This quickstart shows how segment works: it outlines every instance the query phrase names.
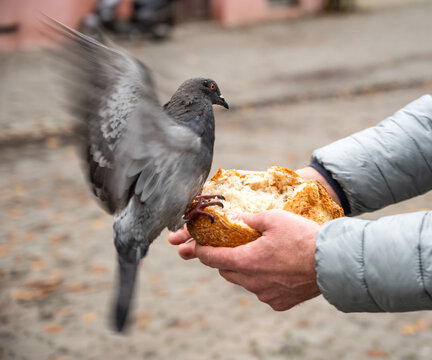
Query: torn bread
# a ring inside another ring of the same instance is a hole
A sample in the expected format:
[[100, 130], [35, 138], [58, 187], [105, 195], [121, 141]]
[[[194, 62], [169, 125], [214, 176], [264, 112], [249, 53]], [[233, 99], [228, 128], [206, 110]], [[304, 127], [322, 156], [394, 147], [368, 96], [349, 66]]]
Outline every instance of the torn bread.
[[329, 220], [344, 216], [342, 208], [334, 202], [323, 186], [316, 181], [305, 181], [295, 172], [286, 168], [274, 166], [269, 168], [266, 172], [241, 173], [235, 170], [226, 170], [220, 169], [203, 188], [202, 195], [223, 195], [226, 200], [219, 200], [224, 204], [224, 208], [217, 206], [208, 206], [204, 211], [214, 216], [214, 223], [208, 216], [200, 215], [189, 222], [187, 226], [192, 237], [201, 245], [233, 247], [244, 244], [257, 239], [261, 234], [256, 230], [251, 228], [242, 221], [234, 219], [230, 213], [258, 213], [266, 210], [281, 209], [297, 214], [321, 224]]

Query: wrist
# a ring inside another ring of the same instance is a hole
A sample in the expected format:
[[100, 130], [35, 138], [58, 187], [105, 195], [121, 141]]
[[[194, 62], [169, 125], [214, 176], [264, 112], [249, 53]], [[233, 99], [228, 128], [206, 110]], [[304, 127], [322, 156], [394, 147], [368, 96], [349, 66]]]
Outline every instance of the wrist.
[[310, 180], [315, 180], [319, 182], [327, 191], [332, 198], [337, 204], [341, 206], [341, 201], [339, 197], [333, 188], [327, 181], [324, 176], [320, 174], [317, 170], [310, 166], [308, 166], [303, 168], [296, 170], [296, 174], [297, 172], [303, 179], [307, 181]]

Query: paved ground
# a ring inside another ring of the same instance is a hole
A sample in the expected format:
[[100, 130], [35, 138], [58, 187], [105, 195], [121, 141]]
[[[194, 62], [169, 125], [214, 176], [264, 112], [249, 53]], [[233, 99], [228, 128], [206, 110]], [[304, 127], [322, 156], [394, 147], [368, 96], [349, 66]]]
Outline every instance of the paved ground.
[[[140, 274], [140, 286], [132, 325], [126, 337], [113, 334], [108, 323], [115, 271], [110, 218], [103, 213], [89, 196], [74, 149], [67, 139], [69, 120], [59, 108], [52, 74], [43, 52], [2, 55], [0, 158], [0, 359], [234, 359], [360, 359], [379, 358], [405, 360], [426, 360], [432, 357], [431, 335], [432, 312], [418, 312], [399, 314], [343, 314], [334, 309], [321, 297], [283, 313], [277, 313], [240, 288], [225, 282], [217, 273], [195, 261], [186, 262], [180, 259], [163, 234], [152, 247]], [[214, 167], [260, 169], [276, 164], [296, 168], [305, 164], [314, 148], [378, 122], [407, 103], [432, 90], [432, 43], [429, 38], [432, 28], [429, 18], [432, 4], [339, 17], [330, 17], [226, 31], [209, 25], [194, 25], [178, 29], [173, 40], [163, 44], [122, 44], [128, 49], [147, 61], [155, 70], [163, 99], [185, 78], [194, 75], [208, 74], [217, 80], [226, 98], [235, 106], [232, 111], [217, 110], [217, 135]], [[430, 194], [364, 216], [368, 218], [430, 208], [432, 199]]]

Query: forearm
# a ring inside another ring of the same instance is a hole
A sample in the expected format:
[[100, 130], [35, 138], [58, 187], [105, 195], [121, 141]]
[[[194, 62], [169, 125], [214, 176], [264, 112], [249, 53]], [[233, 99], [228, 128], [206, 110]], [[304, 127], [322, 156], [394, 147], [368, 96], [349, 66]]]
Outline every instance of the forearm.
[[316, 265], [318, 285], [325, 298], [342, 312], [396, 312], [432, 309], [432, 226], [432, 212], [422, 212], [387, 217], [374, 221], [345, 218], [332, 221], [322, 226], [317, 235], [316, 244]]

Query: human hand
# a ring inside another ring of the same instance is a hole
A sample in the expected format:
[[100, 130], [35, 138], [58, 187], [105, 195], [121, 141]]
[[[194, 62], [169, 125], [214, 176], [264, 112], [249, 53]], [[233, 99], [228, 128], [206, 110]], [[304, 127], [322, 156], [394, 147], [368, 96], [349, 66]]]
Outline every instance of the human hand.
[[191, 237], [185, 228], [169, 235], [169, 241], [175, 245], [179, 245], [178, 251], [181, 257], [188, 259], [196, 257], [204, 264], [218, 269], [220, 274], [227, 280], [241, 286], [255, 294], [260, 300], [268, 304], [275, 310], [281, 311], [289, 309], [299, 303], [312, 298], [320, 294], [316, 281], [315, 260], [315, 237], [320, 225], [309, 220], [282, 210], [272, 210], [256, 214], [238, 214], [239, 218], [249, 225], [262, 233], [262, 237], [250, 243], [233, 248], [215, 248], [207, 246], [200, 246], [193, 241], [185, 243]]

